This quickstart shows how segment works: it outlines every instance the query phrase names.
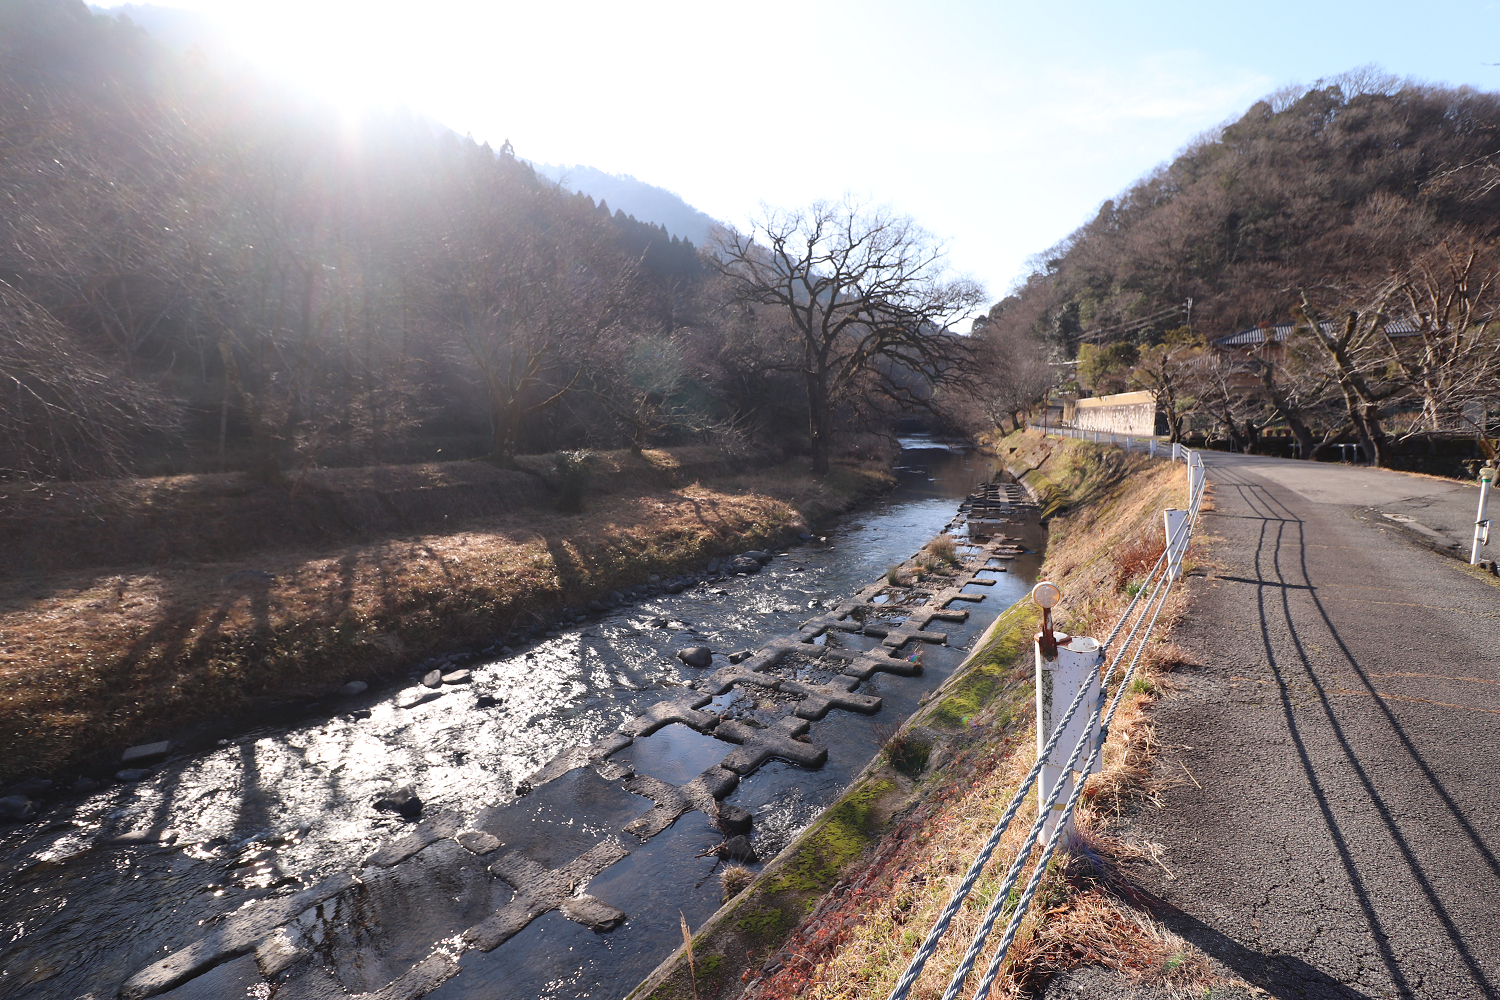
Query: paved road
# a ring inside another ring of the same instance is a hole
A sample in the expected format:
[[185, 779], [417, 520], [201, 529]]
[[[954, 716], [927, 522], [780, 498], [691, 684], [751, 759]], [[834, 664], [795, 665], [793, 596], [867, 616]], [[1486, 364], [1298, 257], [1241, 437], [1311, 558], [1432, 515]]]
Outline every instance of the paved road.
[[1198, 662], [1174, 675], [1182, 688], [1156, 710], [1163, 771], [1180, 780], [1166, 795], [1166, 808], [1138, 816], [1137, 833], [1164, 846], [1162, 861], [1174, 878], [1156, 873], [1169, 924], [1254, 984], [1279, 997], [1500, 997], [1500, 625], [1500, 588], [1406, 536], [1384, 513], [1414, 518], [1433, 533], [1468, 531], [1478, 493], [1470, 487], [1391, 472], [1205, 453], [1216, 508], [1201, 524], [1213, 541], [1207, 573], [1191, 580], [1193, 610], [1175, 638]]

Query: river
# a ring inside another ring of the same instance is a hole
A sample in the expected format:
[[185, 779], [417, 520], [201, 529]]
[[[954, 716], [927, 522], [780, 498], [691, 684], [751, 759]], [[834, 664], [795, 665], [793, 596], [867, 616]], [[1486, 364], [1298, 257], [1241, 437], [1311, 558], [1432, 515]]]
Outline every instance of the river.
[[[550, 868], [577, 855], [652, 805], [583, 768], [517, 799], [514, 785], [563, 749], [602, 737], [699, 673], [672, 657], [683, 646], [704, 645], [724, 654], [788, 633], [912, 554], [953, 519], [958, 500], [998, 473], [995, 459], [927, 438], [903, 440], [895, 490], [856, 512], [818, 526], [815, 542], [779, 554], [760, 574], [706, 582], [677, 595], [665, 594], [594, 617], [505, 657], [471, 664], [473, 682], [414, 705], [428, 691], [417, 683], [348, 700], [340, 714], [244, 733], [211, 751], [170, 760], [141, 781], [49, 801], [39, 819], [0, 833], [0, 996], [26, 998], [111, 997], [135, 970], [191, 942], [204, 924], [257, 898], [290, 893], [339, 872], [355, 870], [370, 852], [410, 826], [371, 804], [396, 785], [412, 785], [431, 814], [447, 809], [504, 834], [505, 845]], [[621, 997], [680, 942], [679, 915], [696, 927], [720, 905], [717, 858], [696, 856], [720, 839], [701, 813], [691, 812], [594, 878], [587, 891], [627, 912], [627, 924], [604, 935], [547, 912], [494, 952], [463, 955], [464, 972], [439, 987], [432, 997]], [[771, 858], [838, 794], [877, 752], [881, 741], [957, 666], [978, 634], [1033, 581], [1040, 554], [1017, 558], [944, 645], [925, 647], [920, 678], [877, 674], [858, 688], [885, 701], [874, 717], [836, 711], [813, 725], [811, 737], [829, 749], [828, 762], [814, 771], [774, 759], [744, 779], [726, 800], [754, 814], [752, 841], [761, 858]], [[377, 989], [455, 928], [442, 914], [413, 905], [411, 914], [360, 937], [330, 942], [325, 959], [345, 992]], [[725, 757], [725, 742], [673, 724], [610, 758], [673, 784], [682, 784]], [[455, 888], [463, 906], [488, 909], [510, 897], [500, 882]], [[1028, 528], [1027, 545], [1040, 549], [1040, 529]], [[713, 706], [745, 697], [738, 688]]]

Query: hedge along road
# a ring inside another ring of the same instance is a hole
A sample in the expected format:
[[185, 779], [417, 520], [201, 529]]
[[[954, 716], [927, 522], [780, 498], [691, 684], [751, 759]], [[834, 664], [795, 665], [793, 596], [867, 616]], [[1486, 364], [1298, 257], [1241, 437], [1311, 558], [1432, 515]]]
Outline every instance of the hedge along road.
[[1136, 833], [1165, 847], [1154, 878], [1170, 926], [1251, 982], [1280, 997], [1497, 997], [1500, 985], [1500, 786], [1494, 779], [1500, 714], [1500, 590], [1480, 574], [1420, 546], [1382, 511], [1425, 517], [1433, 530], [1474, 515], [1478, 490], [1396, 472], [1204, 453], [1215, 507], [1201, 524], [1211, 541], [1206, 571], [1191, 578], [1192, 614], [1173, 636], [1196, 663], [1173, 675], [1183, 689], [1161, 703], [1155, 718], [1164, 750], [1158, 771], [1174, 782], [1161, 809], [1136, 816]]

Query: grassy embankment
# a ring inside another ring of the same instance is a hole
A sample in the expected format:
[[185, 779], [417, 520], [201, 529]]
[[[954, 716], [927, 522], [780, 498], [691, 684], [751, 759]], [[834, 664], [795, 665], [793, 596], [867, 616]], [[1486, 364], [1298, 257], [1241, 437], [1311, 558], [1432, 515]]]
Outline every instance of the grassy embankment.
[[[906, 724], [846, 794], [699, 930], [693, 941], [695, 977], [681, 949], [632, 994], [634, 1000], [686, 1000], [744, 995], [783, 998], [883, 997], [887, 995], [1035, 758], [1032, 636], [1039, 619], [1029, 601], [1016, 604], [995, 622], [967, 662]], [[1129, 904], [1129, 865], [1146, 863], [1146, 853], [1110, 837], [1112, 822], [1134, 804], [1152, 799], [1152, 729], [1142, 714], [1178, 657], [1165, 635], [1184, 607], [1175, 595], [1163, 616], [1163, 638], [1153, 641], [1110, 732], [1103, 774], [1091, 780], [1077, 824], [1081, 834], [1068, 851], [1058, 853], [993, 995], [1024, 996], [1053, 970], [1086, 964], [1106, 964], [1137, 982], [1195, 988], [1199, 994], [1214, 983], [1204, 958]], [[1187, 505], [1185, 468], [1091, 444], [1022, 432], [990, 444], [1039, 497], [1051, 526], [1044, 575], [1063, 587], [1060, 624], [1072, 633], [1104, 636], [1161, 550], [1161, 508]], [[917, 998], [939, 998], [1025, 835], [1025, 824], [1016, 823], [910, 995]]]
[[126, 745], [177, 735], [210, 719], [247, 719], [272, 704], [304, 703], [351, 679], [380, 680], [433, 653], [494, 641], [554, 618], [561, 608], [696, 567], [716, 555], [785, 543], [806, 525], [891, 486], [890, 474], [875, 464], [843, 464], [819, 481], [797, 463], [772, 467], [692, 448], [597, 455], [582, 514], [559, 514], [549, 457], [524, 458], [522, 472], [469, 462], [313, 472], [291, 490], [257, 487], [232, 474], [0, 490], [0, 781], [110, 763]]

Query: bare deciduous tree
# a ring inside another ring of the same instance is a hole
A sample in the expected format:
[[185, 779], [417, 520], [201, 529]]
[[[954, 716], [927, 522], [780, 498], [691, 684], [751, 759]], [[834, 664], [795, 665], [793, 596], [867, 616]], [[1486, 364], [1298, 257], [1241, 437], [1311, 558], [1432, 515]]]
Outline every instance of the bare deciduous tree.
[[814, 472], [827, 473], [835, 415], [841, 407], [855, 407], [860, 394], [878, 395], [904, 406], [930, 406], [930, 384], [940, 379], [958, 381], [972, 369], [967, 342], [951, 333], [948, 324], [968, 316], [984, 297], [982, 288], [971, 280], [946, 276], [943, 246], [911, 220], [883, 210], [866, 211], [847, 200], [839, 203], [818, 202], [802, 210], [766, 212], [746, 234], [727, 228], [716, 233], [707, 260], [733, 282], [737, 301], [772, 308], [780, 325], [783, 351], [778, 368], [801, 376], [807, 395]]
[[1162, 342], [1141, 351], [1129, 379], [1131, 385], [1152, 393], [1158, 409], [1166, 418], [1171, 443], [1182, 441], [1185, 419], [1199, 403], [1193, 392], [1194, 373], [1205, 353], [1205, 345], [1201, 338], [1194, 337], [1187, 327], [1170, 330]]
[[119, 364], [93, 354], [47, 311], [5, 282], [0, 280], [0, 475], [19, 475], [31, 478], [81, 478], [120, 473], [127, 466], [129, 435], [142, 431], [171, 431], [176, 424], [176, 405], [150, 386], [130, 377]]

